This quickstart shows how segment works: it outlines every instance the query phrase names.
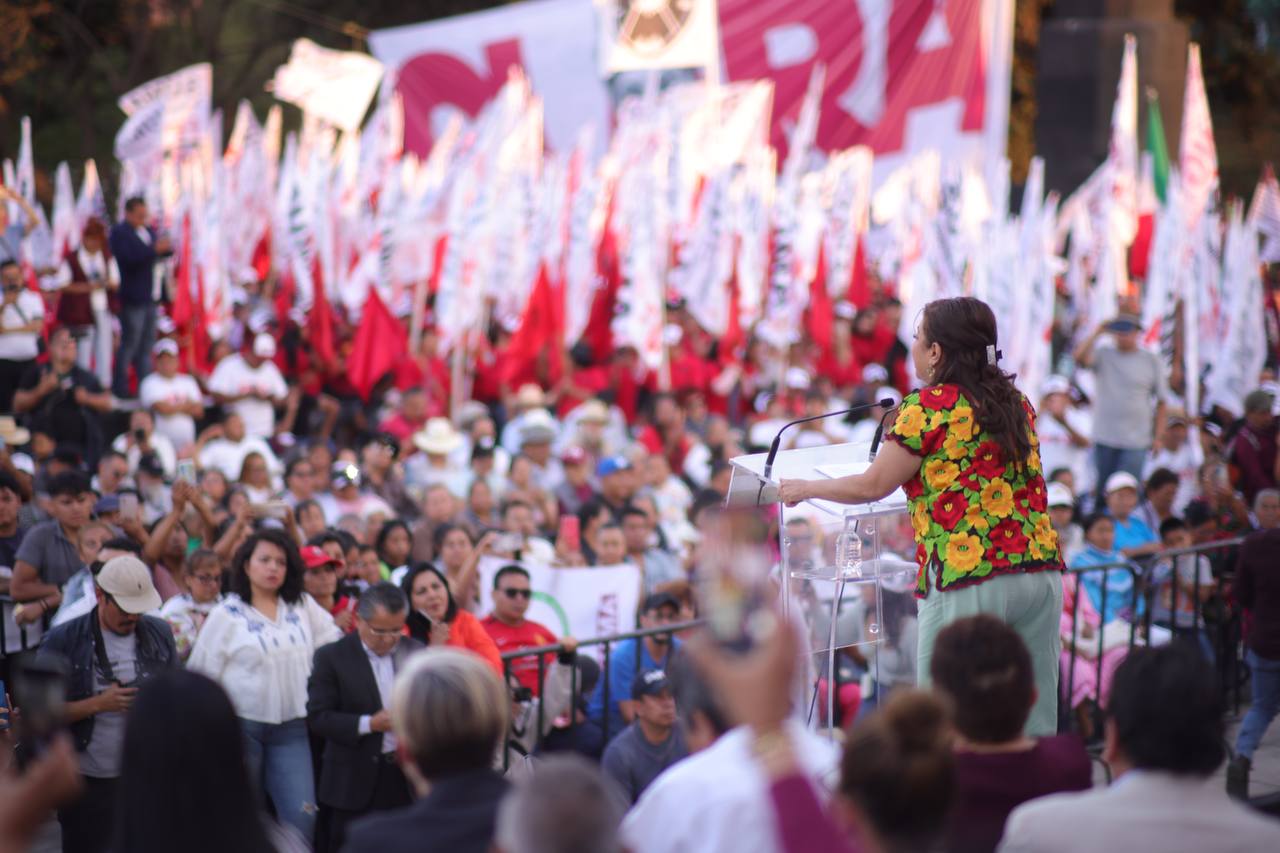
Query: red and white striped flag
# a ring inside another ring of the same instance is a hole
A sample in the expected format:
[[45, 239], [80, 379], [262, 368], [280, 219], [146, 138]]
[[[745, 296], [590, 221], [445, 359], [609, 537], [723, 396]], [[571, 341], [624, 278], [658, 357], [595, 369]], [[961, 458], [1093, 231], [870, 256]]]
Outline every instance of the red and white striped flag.
[[1184, 216], [1188, 231], [1193, 232], [1218, 181], [1218, 164], [1211, 117], [1202, 74], [1199, 46], [1193, 42], [1189, 47], [1180, 142], [1179, 161], [1183, 192]]

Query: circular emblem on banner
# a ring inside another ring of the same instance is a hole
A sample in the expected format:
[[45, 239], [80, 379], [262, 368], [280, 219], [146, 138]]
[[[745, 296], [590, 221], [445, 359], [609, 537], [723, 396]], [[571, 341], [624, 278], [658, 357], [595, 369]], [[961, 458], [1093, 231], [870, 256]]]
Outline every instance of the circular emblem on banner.
[[621, 0], [618, 4], [618, 39], [636, 53], [652, 55], [659, 54], [676, 39], [687, 22], [693, 7], [693, 0]]

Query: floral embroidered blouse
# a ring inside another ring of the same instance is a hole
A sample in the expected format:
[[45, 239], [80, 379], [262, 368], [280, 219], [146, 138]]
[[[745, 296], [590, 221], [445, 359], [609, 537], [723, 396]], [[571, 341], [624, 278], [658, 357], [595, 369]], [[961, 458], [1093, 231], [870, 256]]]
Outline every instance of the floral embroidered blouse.
[[973, 408], [956, 384], [930, 386], [905, 396], [897, 418], [887, 437], [923, 459], [919, 471], [904, 484], [917, 544], [917, 598], [927, 597], [931, 587], [942, 591], [975, 584], [999, 574], [1062, 568], [1057, 538], [1047, 513], [1047, 491], [1041, 468], [1034, 408], [1023, 398], [1032, 450], [1022, 466], [1008, 465], [998, 444], [976, 423]]

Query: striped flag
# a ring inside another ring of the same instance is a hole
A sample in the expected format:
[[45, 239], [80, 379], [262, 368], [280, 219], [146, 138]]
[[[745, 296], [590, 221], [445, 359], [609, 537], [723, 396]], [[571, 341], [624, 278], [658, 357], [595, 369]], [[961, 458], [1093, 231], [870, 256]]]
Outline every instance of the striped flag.
[[1184, 213], [1188, 231], [1194, 233], [1218, 179], [1218, 163], [1211, 119], [1201, 67], [1199, 46], [1192, 42], [1189, 47], [1179, 157], [1179, 165], [1185, 208]]

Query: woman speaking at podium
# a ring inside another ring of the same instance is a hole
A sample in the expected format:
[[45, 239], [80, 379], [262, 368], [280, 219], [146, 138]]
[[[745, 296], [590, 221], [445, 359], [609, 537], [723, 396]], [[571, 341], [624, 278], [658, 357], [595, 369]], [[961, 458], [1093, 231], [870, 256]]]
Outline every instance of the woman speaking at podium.
[[1057, 689], [1060, 646], [1059, 621], [1062, 607], [1061, 562], [1057, 539], [1047, 514], [1047, 492], [1041, 468], [1033, 408], [998, 364], [996, 318], [985, 302], [968, 297], [936, 300], [925, 307], [910, 350], [916, 373], [928, 386], [905, 397], [884, 446], [866, 472], [837, 479], [781, 481], [779, 498], [788, 505], [814, 498], [856, 505], [881, 499], [901, 486], [908, 498], [917, 547], [919, 616], [918, 680], [928, 684], [935, 637], [950, 622], [982, 612], [997, 616], [1019, 632], [1031, 651], [1038, 697], [1027, 724], [1028, 735], [1049, 735], [1057, 730]]

